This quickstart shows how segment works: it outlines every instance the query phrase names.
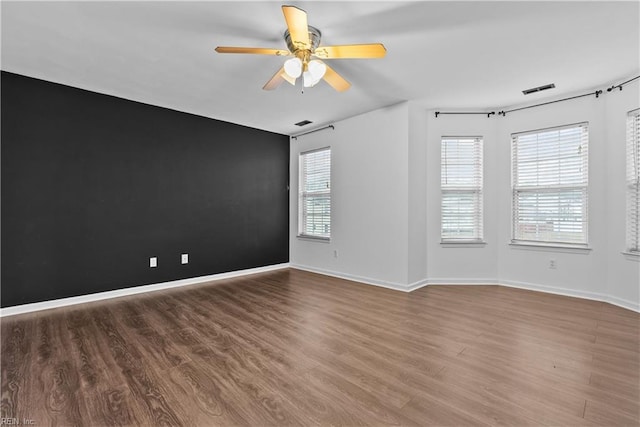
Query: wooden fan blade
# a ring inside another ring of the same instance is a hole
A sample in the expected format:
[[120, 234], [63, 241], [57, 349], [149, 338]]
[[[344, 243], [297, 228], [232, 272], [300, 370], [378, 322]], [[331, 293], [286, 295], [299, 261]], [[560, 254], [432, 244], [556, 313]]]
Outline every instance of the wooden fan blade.
[[323, 78], [327, 83], [337, 91], [340, 92], [347, 91], [350, 87], [352, 85], [330, 67], [326, 64], [326, 71]]
[[305, 11], [294, 6], [288, 6], [284, 5], [282, 8], [292, 42], [298, 49], [309, 49], [311, 45], [310, 46], [309, 32], [307, 18], [307, 14]]
[[284, 80], [282, 77], [282, 74], [284, 70], [284, 68], [282, 68], [277, 71], [267, 83], [263, 86], [263, 90], [273, 90], [277, 88]]
[[219, 46], [215, 48], [215, 52], [222, 53], [228, 53], [251, 54], [260, 54], [282, 56], [287, 56], [291, 53], [287, 50], [274, 49], [264, 48], [240, 47], [229, 47]]
[[263, 87], [264, 90], [273, 90], [277, 88], [283, 81], [286, 81], [293, 85], [294, 85], [296, 80], [287, 75], [285, 71], [284, 72], [284, 67], [281, 67], [273, 76]]
[[351, 58], [383, 58], [386, 54], [386, 49], [383, 44], [378, 43], [376, 44], [342, 45], [332, 46], [323, 46], [316, 48], [314, 55], [320, 58], [328, 59]]
[[290, 84], [295, 86], [296, 78], [294, 78], [290, 76], [284, 71], [284, 66], [282, 69], [281, 77]]

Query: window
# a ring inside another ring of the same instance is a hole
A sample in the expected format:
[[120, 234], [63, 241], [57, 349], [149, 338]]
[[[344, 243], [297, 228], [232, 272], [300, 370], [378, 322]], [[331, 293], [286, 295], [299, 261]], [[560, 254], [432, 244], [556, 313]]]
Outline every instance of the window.
[[628, 113], [627, 120], [627, 216], [627, 240], [626, 245], [629, 252], [640, 254], [640, 109], [636, 109]]
[[442, 137], [441, 144], [441, 237], [443, 242], [481, 242], [483, 238], [483, 196], [482, 192], [483, 180], [483, 145], [481, 137]]
[[299, 190], [299, 236], [326, 239], [330, 239], [331, 225], [331, 199], [330, 186], [331, 154], [330, 147], [312, 151], [300, 153], [299, 166], [300, 175]]
[[583, 123], [528, 132], [512, 134], [512, 195], [513, 221], [512, 238], [514, 243], [561, 244], [587, 246], [588, 236], [588, 123]]

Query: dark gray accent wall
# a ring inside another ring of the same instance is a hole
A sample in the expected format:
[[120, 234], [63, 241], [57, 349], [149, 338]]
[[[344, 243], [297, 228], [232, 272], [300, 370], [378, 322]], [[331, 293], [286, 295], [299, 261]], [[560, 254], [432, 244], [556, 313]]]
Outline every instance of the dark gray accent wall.
[[[6, 72], [1, 73], [1, 303], [3, 307], [289, 262], [288, 225], [289, 137], [282, 135], [104, 95]], [[189, 253], [189, 265], [180, 265], [181, 253]], [[158, 256], [158, 268], [149, 268], [150, 256]]]

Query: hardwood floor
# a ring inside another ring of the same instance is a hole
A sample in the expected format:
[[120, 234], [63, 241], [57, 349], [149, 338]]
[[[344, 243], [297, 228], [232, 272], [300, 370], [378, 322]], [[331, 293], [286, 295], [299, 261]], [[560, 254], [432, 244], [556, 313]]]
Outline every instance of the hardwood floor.
[[640, 425], [640, 315], [609, 304], [496, 286], [429, 286], [408, 294], [295, 270], [280, 271], [171, 290], [5, 318], [1, 320], [2, 417], [31, 420], [37, 425], [174, 425], [197, 426], [230, 425], [554, 425]]

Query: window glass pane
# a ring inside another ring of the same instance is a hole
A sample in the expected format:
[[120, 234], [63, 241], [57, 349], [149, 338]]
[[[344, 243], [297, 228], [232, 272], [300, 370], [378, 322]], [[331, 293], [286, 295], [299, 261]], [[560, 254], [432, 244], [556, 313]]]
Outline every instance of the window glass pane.
[[303, 198], [303, 207], [305, 219], [304, 224], [303, 234], [325, 236], [330, 235], [330, 197], [326, 195], [317, 196], [313, 195], [305, 195]]
[[443, 192], [442, 197], [442, 236], [453, 239], [479, 239], [482, 237], [477, 233], [480, 229], [478, 222], [479, 220], [477, 214], [479, 206], [481, 202], [481, 193], [474, 191], [468, 192]]
[[441, 208], [441, 236], [444, 241], [467, 240], [482, 240], [483, 236], [482, 219], [482, 139], [478, 137], [443, 137], [441, 141], [441, 189], [442, 193]]
[[588, 170], [588, 129], [586, 123], [512, 135], [513, 201], [513, 240], [519, 240], [549, 243], [587, 244]]
[[331, 230], [331, 202], [330, 187], [331, 155], [330, 148], [300, 154], [300, 180], [299, 203], [299, 234], [302, 235], [329, 238]]
[[516, 235], [523, 240], [550, 242], [582, 243], [585, 232], [586, 223], [582, 220], [586, 216], [584, 211], [586, 195], [586, 190], [576, 190], [556, 191], [548, 192], [530, 191], [518, 192], [516, 196], [517, 214], [516, 222], [517, 226]]

